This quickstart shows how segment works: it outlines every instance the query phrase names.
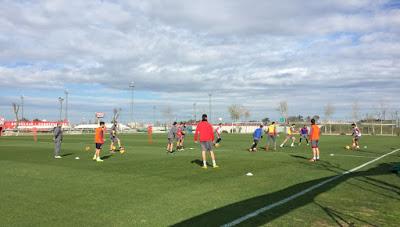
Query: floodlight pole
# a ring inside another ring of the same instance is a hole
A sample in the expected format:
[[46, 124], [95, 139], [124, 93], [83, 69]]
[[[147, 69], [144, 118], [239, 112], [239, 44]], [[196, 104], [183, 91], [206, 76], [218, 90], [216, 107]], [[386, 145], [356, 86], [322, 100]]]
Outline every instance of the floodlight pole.
[[134, 82], [132, 81], [129, 86], [129, 87], [131, 90], [131, 111], [130, 116], [131, 114], [130, 119], [131, 123], [133, 123], [133, 117], [134, 101]]
[[62, 97], [59, 97], [58, 99], [60, 103], [60, 110], [59, 121], [62, 121], [62, 108], [63, 104], [62, 104], [64, 100]]
[[66, 90], [64, 91], [65, 95], [65, 102], [66, 100], [65, 107], [65, 120], [68, 121], [68, 97], [69, 93], [68, 90]]

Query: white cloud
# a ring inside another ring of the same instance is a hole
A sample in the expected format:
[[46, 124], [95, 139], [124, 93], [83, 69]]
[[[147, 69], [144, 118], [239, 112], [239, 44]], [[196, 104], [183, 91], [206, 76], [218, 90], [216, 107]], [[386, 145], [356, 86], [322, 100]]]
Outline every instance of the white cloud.
[[[393, 90], [400, 85], [400, 9], [386, 7], [389, 1], [373, 0], [333, 1], [209, 1], [191, 2], [180, 0], [166, 2], [157, 0], [145, 1], [13, 1], [9, 0], [0, 5], [0, 88], [14, 87], [17, 92], [26, 89], [37, 90], [40, 97], [40, 89], [58, 91], [71, 85], [78, 86], [100, 84], [107, 94], [107, 89], [128, 89], [129, 81], [135, 81], [137, 90], [149, 95], [144, 102], [158, 103], [179, 102], [188, 113], [193, 102], [203, 103], [207, 107], [207, 92], [214, 91], [218, 110], [221, 114], [230, 103], [244, 103], [258, 110], [259, 105], [269, 106], [283, 99], [292, 99], [296, 97], [315, 102], [314, 106], [320, 106], [335, 97], [340, 102], [351, 103], [354, 99], [367, 100], [382, 96], [389, 97], [393, 103], [400, 103], [399, 99], [393, 96]], [[318, 95], [308, 95], [310, 90], [317, 90]], [[362, 96], [355, 98], [354, 89]], [[274, 111], [272, 106], [264, 111]], [[75, 106], [77, 112], [83, 107]], [[301, 106], [294, 109], [301, 112]]]

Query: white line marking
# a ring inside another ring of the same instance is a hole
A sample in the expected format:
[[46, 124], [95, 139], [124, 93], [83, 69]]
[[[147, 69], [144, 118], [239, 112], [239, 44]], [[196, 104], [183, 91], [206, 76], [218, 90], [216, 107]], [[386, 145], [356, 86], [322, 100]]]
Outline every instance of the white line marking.
[[349, 174], [362, 168], [387, 156], [392, 154], [398, 151], [400, 151], [400, 149], [397, 149], [392, 151], [365, 163], [350, 170], [343, 172], [339, 175], [334, 176], [326, 180], [306, 189], [288, 197], [275, 203], [265, 206], [235, 220], [221, 226], [226, 227], [234, 226], [253, 217], [257, 216], [262, 213], [276, 207], [286, 203], [303, 195], [328, 183], [337, 179], [345, 175]]
[[354, 155], [349, 155], [335, 154], [333, 154], [329, 155], [333, 157], [336, 156], [350, 157], [354, 157], [367, 158], [378, 158], [376, 157], [368, 156]]

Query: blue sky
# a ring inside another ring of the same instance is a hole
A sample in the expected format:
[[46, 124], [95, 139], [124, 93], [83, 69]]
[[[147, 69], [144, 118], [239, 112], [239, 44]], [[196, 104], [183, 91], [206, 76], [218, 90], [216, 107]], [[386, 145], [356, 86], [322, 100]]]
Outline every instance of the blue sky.
[[103, 111], [109, 118], [114, 107], [122, 109], [121, 121], [127, 122], [130, 117], [130, 99], [129, 82], [135, 81], [135, 96], [134, 119], [143, 122], [153, 121], [153, 117], [163, 122], [166, 118], [165, 109], [171, 108], [173, 117], [179, 120], [189, 119], [193, 114], [193, 102], [197, 107], [197, 116], [208, 111], [208, 93], [212, 92], [213, 116], [229, 121], [228, 106], [234, 104], [242, 104], [252, 113], [250, 119], [259, 120], [267, 116], [273, 119], [280, 118], [276, 109], [280, 101], [288, 101], [290, 115], [324, 115], [324, 107], [329, 103], [335, 106], [334, 119], [351, 119], [351, 106], [357, 101], [362, 115], [367, 113], [375, 115], [382, 109], [382, 102], [389, 113], [399, 110], [400, 64], [400, 6], [398, 1], [374, 0], [326, 0], [294, 1], [289, 0], [249, 1], [208, 0], [196, 2], [179, 0], [165, 1], [68, 1], [64, 0], [40, 1], [18, 1], [4, 0], [0, 6], [0, 115], [13, 120], [11, 103], [20, 101], [21, 94], [25, 97], [25, 116], [30, 119], [35, 118], [56, 120], [59, 114], [57, 97], [64, 95], [65, 88], [69, 91], [69, 117], [74, 122], [92, 119], [95, 112]]

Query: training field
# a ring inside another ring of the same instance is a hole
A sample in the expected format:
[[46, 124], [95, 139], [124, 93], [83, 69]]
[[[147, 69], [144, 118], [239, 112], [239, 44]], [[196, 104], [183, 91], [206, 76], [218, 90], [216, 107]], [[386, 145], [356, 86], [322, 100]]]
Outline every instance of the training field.
[[[363, 136], [361, 141], [362, 151], [352, 152], [343, 148], [352, 139], [348, 136], [322, 136], [320, 145], [322, 154], [320, 162], [310, 163], [307, 159], [311, 155], [308, 147], [286, 148], [267, 153], [262, 149], [253, 154], [245, 150], [251, 145], [251, 135], [224, 135], [221, 147], [216, 150], [218, 169], [202, 169], [199, 165], [201, 157], [198, 144], [193, 144], [191, 135], [187, 138], [185, 151], [165, 154], [166, 139], [164, 135], [155, 135], [153, 145], [148, 144], [147, 135], [136, 134], [120, 136], [127, 153], [108, 156], [109, 140], [103, 152], [105, 163], [97, 163], [91, 160], [93, 152], [93, 135], [82, 135], [64, 136], [63, 159], [57, 160], [52, 157], [53, 145], [50, 136], [41, 136], [35, 144], [31, 137], [0, 137], [0, 226], [165, 226], [169, 225], [184, 226], [219, 226], [233, 221], [268, 205], [275, 205], [255, 216], [243, 221], [238, 225], [249, 226], [352, 226], [397, 226], [400, 221], [400, 177], [390, 172], [391, 165], [400, 162], [400, 151], [370, 163], [354, 172], [327, 182], [323, 182], [332, 177], [371, 161], [400, 147], [399, 137], [381, 137]], [[322, 182], [321, 186], [279, 205], [274, 204]], [[86, 145], [92, 146], [89, 152], [84, 151]], [[249, 171], [255, 176], [245, 176]], [[74, 160], [78, 155], [81, 160]]]

